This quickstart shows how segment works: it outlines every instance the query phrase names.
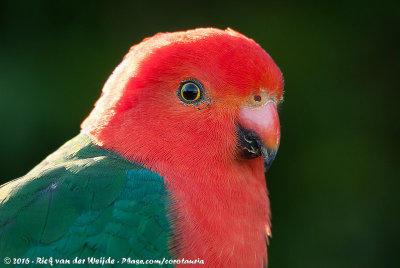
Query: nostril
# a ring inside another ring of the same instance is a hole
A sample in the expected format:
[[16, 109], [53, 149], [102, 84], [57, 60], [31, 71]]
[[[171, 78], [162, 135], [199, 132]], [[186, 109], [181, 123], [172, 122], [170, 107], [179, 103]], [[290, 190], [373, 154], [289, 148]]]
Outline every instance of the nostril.
[[254, 97], [254, 101], [259, 102], [261, 102], [261, 98], [262, 99], [260, 95], [255, 95]]

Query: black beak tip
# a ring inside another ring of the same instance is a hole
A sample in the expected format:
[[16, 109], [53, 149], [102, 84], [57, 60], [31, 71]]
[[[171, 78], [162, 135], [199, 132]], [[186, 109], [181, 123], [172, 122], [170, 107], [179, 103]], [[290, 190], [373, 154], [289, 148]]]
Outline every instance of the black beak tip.
[[273, 150], [269, 149], [264, 146], [263, 145], [262, 151], [262, 155], [264, 162], [264, 171], [267, 172], [271, 166], [276, 156], [277, 152], [277, 150]]
[[266, 147], [258, 135], [254, 132], [246, 129], [238, 125], [238, 144], [240, 149], [239, 152], [240, 158], [245, 159], [253, 159], [262, 156], [264, 161], [264, 171], [267, 172], [272, 164], [274, 160], [277, 153], [278, 148], [274, 149], [270, 149]]

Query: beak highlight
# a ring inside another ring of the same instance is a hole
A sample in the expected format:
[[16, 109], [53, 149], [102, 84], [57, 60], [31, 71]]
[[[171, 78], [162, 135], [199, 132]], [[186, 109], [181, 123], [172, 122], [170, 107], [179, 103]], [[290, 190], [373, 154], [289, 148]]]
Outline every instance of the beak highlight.
[[275, 103], [269, 100], [266, 104], [260, 107], [243, 107], [240, 112], [238, 120], [239, 126], [239, 145], [245, 152], [241, 154], [247, 159], [255, 158], [262, 155], [264, 160], [264, 167], [266, 172], [271, 165], [276, 155], [280, 141], [280, 127], [279, 118]]

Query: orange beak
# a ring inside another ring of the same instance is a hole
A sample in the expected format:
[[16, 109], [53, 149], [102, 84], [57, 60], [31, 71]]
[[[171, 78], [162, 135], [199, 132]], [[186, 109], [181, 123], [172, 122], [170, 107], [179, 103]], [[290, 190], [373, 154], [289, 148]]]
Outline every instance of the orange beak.
[[263, 105], [259, 107], [250, 107], [246, 106], [241, 109], [238, 120], [239, 126], [239, 146], [246, 150], [244, 156], [248, 159], [254, 158], [262, 155], [264, 162], [264, 169], [267, 171], [271, 165], [276, 155], [280, 141], [280, 126], [278, 113], [276, 108], [276, 104], [272, 101], [268, 101]]

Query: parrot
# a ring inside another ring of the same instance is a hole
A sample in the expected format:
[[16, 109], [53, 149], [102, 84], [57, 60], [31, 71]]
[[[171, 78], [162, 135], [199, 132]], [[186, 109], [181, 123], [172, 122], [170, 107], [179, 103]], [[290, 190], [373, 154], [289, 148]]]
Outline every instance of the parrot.
[[268, 263], [267, 249], [271, 235], [271, 213], [265, 174], [276, 156], [281, 136], [278, 107], [282, 103], [284, 83], [282, 72], [268, 53], [252, 39], [230, 28], [223, 30], [209, 27], [182, 31], [159, 33], [133, 46], [107, 80], [93, 109], [81, 125], [80, 133], [51, 154], [24, 176], [10, 181], [0, 187], [0, 262], [8, 260], [15, 267], [44, 267], [49, 259], [65, 265], [79, 260], [83, 268], [99, 263], [106, 267], [117, 267], [133, 263], [148, 266], [162, 263], [170, 268], [191, 263], [195, 267], [266, 267]]

